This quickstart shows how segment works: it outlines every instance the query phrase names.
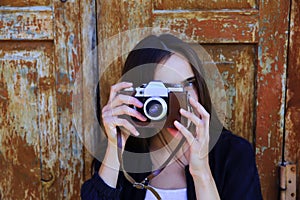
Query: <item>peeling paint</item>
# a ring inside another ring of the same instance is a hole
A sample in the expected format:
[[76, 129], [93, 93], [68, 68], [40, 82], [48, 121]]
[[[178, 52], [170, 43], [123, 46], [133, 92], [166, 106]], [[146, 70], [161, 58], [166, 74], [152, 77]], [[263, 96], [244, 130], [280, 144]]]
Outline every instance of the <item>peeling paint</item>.
[[264, 61], [264, 66], [265, 66], [262, 70], [262, 74], [264, 75], [268, 74], [272, 72], [272, 65], [274, 62], [275, 61], [271, 58], [267, 58], [265, 62]]
[[[72, 83], [80, 65], [80, 55], [81, 51], [79, 30], [80, 24], [73, 20], [79, 16], [79, 1], [66, 4], [57, 1], [54, 7], [45, 8], [37, 7], [23, 8], [17, 7], [1, 7], [0, 28], [0, 76], [0, 156], [0, 168], [5, 170], [0, 175], [0, 187], [1, 199], [77, 199], [80, 195], [80, 188], [84, 175], [83, 144], [72, 129]], [[53, 41], [54, 23], [58, 41]], [[69, 42], [64, 38], [68, 33], [70, 37]], [[59, 166], [60, 160], [64, 160], [64, 166]], [[59, 78], [60, 71], [64, 73], [63, 78]], [[63, 195], [62, 188], [68, 192]], [[69, 6], [60, 8], [65, 5]]]
[[210, 9], [214, 10], [227, 9], [249, 9], [256, 8], [257, 4], [255, 0], [238, 0], [240, 1], [232, 0], [215, 0], [211, 1], [199, 0], [189, 0], [184, 2], [186, 3], [182, 3], [182, 1], [178, 0], [163, 0], [165, 1], [159, 0], [154, 0], [154, 9], [157, 10], [176, 10], [180, 9], [189, 10], [205, 10]]
[[52, 11], [46, 7], [26, 9], [22, 8], [0, 8], [1, 15], [0, 22], [0, 39], [8, 40], [9, 39], [18, 39], [16, 40], [25, 39], [53, 39], [53, 26]]
[[0, 5], [0, 6], [15, 7], [21, 7], [19, 8], [30, 6], [30, 7], [43, 6], [48, 6], [50, 4], [51, 0], [27, 0], [17, 1], [5, 0], [1, 0]]
[[277, 181], [278, 177], [277, 168], [280, 161], [282, 152], [283, 132], [282, 126], [284, 119], [282, 112], [284, 101], [284, 92], [283, 88], [285, 84], [283, 81], [286, 69], [285, 65], [287, 60], [287, 36], [286, 31], [288, 31], [289, 2], [283, 1], [267, 1], [269, 2], [259, 1], [259, 9], [261, 14], [259, 22], [260, 31], [259, 32], [258, 55], [257, 85], [256, 130], [255, 129], [257, 137], [262, 139], [257, 140], [257, 148], [260, 149], [265, 147], [269, 147], [263, 152], [258, 152], [256, 159], [257, 159], [258, 167], [264, 199], [277, 199], [278, 189]]
[[[82, 54], [88, 51], [91, 46], [82, 43], [93, 30], [88, 28], [80, 32], [82, 26], [87, 26], [94, 1], [87, 2], [71, 0], [66, 2], [43, 0], [39, 1], [33, 0], [19, 1], [1, 0], [0, 5], [1, 16], [0, 21], [0, 84], [0, 167], [6, 171], [0, 174], [0, 198], [29, 199], [71, 199], [79, 197], [80, 186], [84, 179], [89, 178], [89, 167], [88, 152], [83, 160], [83, 147], [72, 121], [72, 91], [76, 73], [90, 73], [80, 66]], [[299, 124], [300, 114], [299, 95], [299, 30], [299, 9], [296, 0], [292, 0], [290, 57], [288, 69], [285, 64], [286, 60], [288, 12], [289, 5], [283, 1], [225, 0], [203, 1], [190, 0], [184, 3], [178, 0], [155, 0], [152, 5], [151, 1], [142, 0], [138, 5], [133, 2], [122, 2], [114, 0], [103, 2], [98, 0], [98, 35], [100, 39], [108, 38], [119, 32], [133, 28], [148, 26], [153, 26], [169, 28], [192, 38], [190, 42], [213, 43], [231, 43], [237, 45], [215, 45], [207, 46], [222, 72], [229, 100], [228, 106], [230, 110], [227, 125], [235, 132], [251, 141], [254, 131], [256, 135], [256, 152], [264, 199], [276, 199], [277, 181], [276, 166], [279, 162], [281, 155], [284, 109], [284, 99], [287, 103], [285, 124], [286, 130], [286, 159], [293, 162], [299, 161]], [[120, 67], [123, 60], [119, 59], [105, 76], [108, 82], [106, 86], [115, 81], [120, 73]], [[127, 45], [134, 45], [135, 40], [129, 39], [126, 41], [116, 41], [116, 45], [122, 44], [120, 50], [124, 50]], [[82, 119], [87, 120], [88, 110], [87, 103], [82, 112]], [[289, 72], [287, 82], [288, 91], [285, 97], [285, 69]], [[24, 45], [15, 43], [11, 40], [33, 41]], [[40, 181], [41, 177], [48, 178], [52, 175], [53, 179], [48, 183]], [[86, 89], [96, 80], [88, 80], [82, 88]], [[257, 105], [256, 110], [256, 118], [252, 115], [255, 111], [253, 105]], [[39, 50], [37, 46], [42, 46], [46, 43], [45, 48]], [[257, 100], [252, 96], [257, 91]], [[39, 5], [36, 7], [24, 7], [24, 6]], [[97, 74], [97, 68], [92, 72]], [[6, 44], [3, 40], [10, 41]], [[255, 73], [257, 80], [255, 84]]]
[[285, 127], [285, 149], [286, 149], [284, 153], [286, 161], [296, 164], [297, 169], [296, 173], [297, 191], [296, 190], [297, 197], [299, 200], [300, 193], [300, 189], [299, 185], [300, 181], [300, 167], [299, 163], [300, 157], [300, 136], [299, 132], [300, 128], [300, 95], [299, 91], [300, 79], [300, 41], [300, 6], [298, 1], [292, 0], [290, 26], [290, 33], [289, 54], [287, 70], [287, 81], [286, 104]]
[[[0, 57], [0, 67], [1, 81], [2, 85], [6, 86], [2, 92], [7, 96], [6, 101], [1, 103], [3, 106], [1, 110], [6, 112], [1, 112], [0, 117], [2, 119], [0, 133], [0, 148], [3, 156], [0, 160], [1, 169], [5, 169], [2, 173], [0, 187], [3, 198], [8, 197], [15, 198], [27, 196], [29, 198], [40, 198], [41, 187], [39, 176], [40, 175], [39, 152], [40, 148], [39, 143], [39, 131], [38, 124], [36, 120], [37, 116], [37, 104], [32, 102], [36, 102], [37, 98], [35, 91], [30, 91], [28, 81], [27, 74], [34, 72], [36, 69], [36, 61], [32, 58], [27, 59], [28, 51], [22, 51], [17, 52], [11, 51], [7, 51], [3, 48], [3, 52]], [[38, 59], [42, 51], [32, 51], [30, 55], [35, 55]], [[15, 79], [10, 77], [14, 75]], [[15, 59], [13, 55], [17, 55]], [[38, 81], [32, 79], [30, 81]]]
[[211, 43], [218, 42], [222, 42], [233, 43], [238, 41], [247, 43], [250, 42], [257, 42], [258, 38], [257, 25], [258, 27], [258, 12], [255, 10], [249, 12], [249, 15], [244, 15], [244, 12], [240, 11], [220, 11], [216, 12], [212, 11], [184, 11], [178, 12], [177, 10], [175, 11], [166, 12], [162, 11], [154, 11], [154, 19], [153, 26], [158, 27], [156, 26], [168, 28], [179, 33], [184, 33], [187, 37], [191, 38], [191, 42]]
[[[253, 114], [254, 104], [255, 98], [253, 94], [255, 89], [254, 90], [255, 57], [253, 54], [255, 46], [249, 45], [203, 45], [203, 46], [209, 53], [216, 64], [222, 75], [223, 79], [224, 87], [226, 91], [227, 103], [227, 107], [226, 122], [225, 126], [231, 130], [235, 133], [247, 139], [251, 142], [253, 141], [253, 124], [255, 123], [253, 120]], [[214, 99], [214, 91], [212, 91], [211, 95]]]

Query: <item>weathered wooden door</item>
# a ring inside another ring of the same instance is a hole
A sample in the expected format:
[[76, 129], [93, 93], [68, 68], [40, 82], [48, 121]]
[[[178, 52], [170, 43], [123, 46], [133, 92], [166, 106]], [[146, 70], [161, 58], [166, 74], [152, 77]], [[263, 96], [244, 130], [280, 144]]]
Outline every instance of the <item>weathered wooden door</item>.
[[[91, 55], [92, 33], [96, 26], [92, 19], [95, 7], [95, 0], [82, 1], [70, 0], [14, 0], [0, 0], [0, 170], [0, 199], [78, 199], [80, 187], [83, 181], [90, 177], [89, 167], [91, 158], [85, 152], [77, 133], [93, 132], [90, 125], [91, 101], [95, 95], [90, 90], [97, 82], [97, 69], [92, 65], [82, 65], [83, 60]], [[299, 41], [299, 5], [296, 0], [239, 0], [220, 0], [216, 1], [194, 0], [188, 1], [172, 0], [145, 0], [135, 1], [97, 0], [97, 27], [99, 42], [111, 37], [120, 32], [138, 28], [151, 27], [168, 28], [190, 38], [189, 43], [201, 43], [212, 56], [223, 76], [228, 100], [228, 111], [226, 126], [236, 133], [252, 142], [256, 150], [258, 167], [261, 180], [264, 199], [278, 199], [278, 166], [282, 158], [282, 145], [285, 144], [285, 159], [296, 163], [299, 159], [299, 108], [297, 92], [299, 87]], [[106, 49], [112, 54], [121, 53], [129, 45], [133, 46], [139, 38], [132, 37], [124, 42], [117, 38], [115, 45]], [[78, 94], [85, 97], [82, 104], [82, 109], [77, 115], [79, 124], [75, 127], [73, 120], [74, 111], [72, 95], [76, 89]], [[118, 59], [114, 69], [105, 73], [104, 82], [113, 83], [119, 78], [122, 59]], [[78, 87], [74, 87], [76, 74], [83, 75]], [[287, 86], [287, 102], [285, 111], [285, 87]], [[99, 52], [99, 67], [101, 64], [101, 52]], [[287, 65], [289, 76], [286, 83]], [[299, 173], [298, 169], [298, 189], [299, 187]]]
[[0, 0], [0, 170], [0, 199], [79, 199], [81, 186], [83, 179], [83, 145], [77, 134], [73, 122], [72, 96], [75, 74], [80, 68], [82, 50], [86, 50], [92, 39], [89, 35], [95, 26], [88, 17], [93, 15], [95, 7], [94, 1], [87, 1], [83, 2], [72, 0], [27, 0]]
[[[121, 32], [137, 28], [150, 27], [167, 28], [189, 38], [189, 43], [201, 43], [211, 55], [223, 76], [228, 100], [228, 105], [226, 126], [235, 133], [249, 140], [254, 145], [264, 199], [278, 199], [278, 166], [281, 161], [284, 127], [285, 95], [288, 43], [290, 0], [270, 0], [266, 1], [260, 0], [219, 0], [215, 1], [197, 0], [186, 1], [176, 0], [145, 0], [137, 1], [97, 0], [98, 10], [98, 37], [100, 42]], [[110, 71], [105, 73], [105, 82], [113, 83], [119, 78], [122, 60], [120, 58]], [[120, 41], [106, 50], [113, 54], [124, 49], [124, 45], [134, 45], [139, 38], [128, 41]], [[99, 60], [101, 65], [101, 55]]]

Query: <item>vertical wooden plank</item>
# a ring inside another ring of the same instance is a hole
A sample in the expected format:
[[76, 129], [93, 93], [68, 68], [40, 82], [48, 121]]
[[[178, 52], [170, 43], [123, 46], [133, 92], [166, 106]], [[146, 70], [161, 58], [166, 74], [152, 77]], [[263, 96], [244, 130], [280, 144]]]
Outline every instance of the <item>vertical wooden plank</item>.
[[122, 28], [121, 38], [122, 44], [121, 48], [123, 57], [122, 60], [122, 64], [124, 64], [127, 55], [134, 47], [137, 43], [147, 35], [151, 33], [151, 30], [153, 18], [153, 2], [146, 0], [136, 0], [132, 1], [124, 1], [120, 6], [122, 16], [121, 20]]
[[73, 114], [72, 103], [72, 95], [74, 84], [75, 76], [80, 67], [81, 57], [80, 29], [81, 23], [76, 19], [80, 18], [80, 11], [79, 1], [69, 0], [64, 3], [58, 0], [53, 1], [55, 38], [54, 41], [54, 62], [56, 78], [57, 109], [58, 125], [58, 149], [59, 171], [55, 172], [56, 181], [50, 187], [43, 190], [43, 199], [68, 199], [79, 198], [80, 194], [80, 186], [82, 182], [83, 161], [82, 154], [82, 150], [83, 146], [80, 139], [77, 134], [72, 121]]
[[[108, 89], [103, 90], [102, 88], [110, 88], [111, 85], [115, 83], [118, 77], [120, 77], [121, 62], [121, 58], [118, 58], [118, 55], [121, 55], [121, 42], [120, 38], [117, 34], [121, 32], [122, 28], [121, 19], [122, 15], [120, 5], [120, 1], [114, 0], [97, 0], [97, 20], [99, 47], [98, 51], [99, 73], [101, 101], [102, 106], [106, 103], [109, 91]], [[115, 39], [110, 39], [113, 37]]]
[[39, 44], [41, 48], [34, 50], [30, 44], [20, 44], [12, 42], [0, 42], [0, 110], [0, 167], [1, 171], [0, 176], [0, 193], [1, 199], [40, 199], [42, 187], [40, 180], [40, 145], [38, 111], [38, 90], [37, 63], [47, 60], [46, 56], [42, 58], [40, 56], [44, 54], [42, 44]]
[[[119, 80], [126, 55], [141, 38], [141, 34], [144, 35], [146, 31], [136, 29], [143, 28], [151, 25], [150, 23], [152, 11], [152, 2], [144, 0], [142, 1], [121, 1], [123, 2], [112, 0], [97, 0], [97, 21], [99, 45], [98, 52], [99, 80], [100, 80], [101, 106], [106, 104], [109, 94], [109, 88]], [[89, 143], [89, 146], [97, 146], [97, 140], [95, 140], [98, 136], [94, 135], [87, 139], [86, 143]], [[95, 76], [96, 72], [92, 75], [90, 71], [91, 76]], [[83, 71], [88, 75], [87, 70]], [[89, 78], [84, 75], [84, 79]], [[98, 160], [101, 156], [97, 155]], [[98, 149], [99, 147], [99, 141], [98, 143]], [[94, 147], [90, 149], [95, 149]]]
[[296, 164], [297, 168], [296, 174], [297, 178], [297, 199], [300, 199], [300, 167], [299, 163], [300, 157], [300, 136], [299, 132], [300, 128], [300, 95], [299, 91], [300, 79], [300, 20], [300, 8], [299, 1], [293, 0], [291, 2], [290, 34], [289, 53], [288, 63], [287, 82], [287, 94], [285, 128], [285, 151], [284, 153], [286, 161], [291, 162]]
[[[120, 4], [121, 13], [122, 13], [121, 21], [122, 27], [121, 31], [134, 30], [132, 29], [151, 27], [152, 20], [153, 8], [152, 1], [144, 0], [136, 0], [132, 1], [124, 1], [124, 2]], [[137, 40], [139, 39], [138, 37]]]
[[284, 118], [285, 85], [286, 75], [287, 46], [289, 1], [279, 0], [281, 1], [261, 0], [259, 4], [260, 17], [259, 24], [260, 29], [259, 34], [260, 39], [258, 45], [258, 58], [257, 81], [257, 102], [256, 113], [257, 117], [256, 122], [256, 148], [258, 169], [260, 174], [262, 190], [264, 199], [276, 199], [278, 194], [278, 186], [277, 182], [278, 176], [278, 165], [281, 159], [283, 126]]
[[[215, 62], [222, 76], [226, 92], [227, 104], [225, 126], [226, 127], [236, 134], [246, 139], [250, 142], [253, 142], [254, 120], [253, 116], [254, 114], [254, 107], [253, 103], [255, 100], [254, 90], [255, 80], [255, 69], [256, 57], [254, 53], [254, 45], [244, 45], [240, 44], [234, 45], [213, 45], [205, 44], [203, 46], [211, 56], [213, 61]], [[211, 94], [212, 99], [219, 94], [214, 94], [213, 88]]]
[[96, 91], [99, 80], [97, 60], [97, 46], [96, 13], [96, 0], [89, 0], [87, 4], [87, 2], [80, 1], [81, 21], [81, 29], [82, 63], [79, 70], [76, 73], [76, 82], [79, 85], [75, 85], [75, 92], [77, 92], [76, 97], [73, 94], [73, 102], [77, 102], [78, 104], [73, 106], [78, 106], [78, 108], [74, 107], [73, 115], [76, 120], [76, 129], [82, 141], [85, 146], [84, 151], [84, 164], [85, 166], [83, 174], [83, 179], [85, 180], [90, 178], [91, 172], [91, 165], [93, 157], [95, 146], [97, 147], [98, 140], [96, 138], [94, 147], [90, 142], [94, 135], [99, 135], [99, 126], [98, 122], [95, 117], [96, 117], [95, 104], [96, 106]]
[[37, 61], [36, 69], [38, 73], [38, 82], [37, 86], [38, 92], [38, 97], [37, 101], [38, 105], [38, 121], [40, 137], [40, 146], [41, 178], [43, 189], [41, 193], [42, 197], [45, 190], [50, 190], [52, 184], [58, 179], [55, 176], [59, 170], [58, 163], [58, 137], [57, 114], [57, 106], [55, 76], [55, 69], [53, 63], [53, 45], [52, 47], [47, 49], [47, 57], [41, 54]]
[[[124, 64], [124, 58], [128, 52], [132, 49], [137, 42], [146, 35], [149, 30], [150, 29], [142, 30], [138, 28], [152, 27], [152, 2], [147, 0], [137, 1], [123, 1], [125, 2], [103, 0], [103, 1], [97, 0], [98, 9], [98, 32], [99, 44], [105, 44], [99, 51], [99, 62], [100, 70], [101, 88], [108, 88], [118, 80], [121, 76], [122, 65]], [[102, 106], [106, 102], [109, 90], [101, 90], [101, 102]], [[108, 68], [105, 63], [110, 63], [110, 59], [115, 61]]]
[[38, 7], [0, 7], [0, 39], [3, 40], [53, 40], [53, 28], [52, 11], [50, 7], [40, 6]]

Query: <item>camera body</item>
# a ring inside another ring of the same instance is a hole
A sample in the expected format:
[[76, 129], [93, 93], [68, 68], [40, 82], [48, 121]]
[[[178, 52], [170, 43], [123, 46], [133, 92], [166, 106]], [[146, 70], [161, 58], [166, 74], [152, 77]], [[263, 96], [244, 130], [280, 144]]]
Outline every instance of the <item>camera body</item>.
[[168, 128], [174, 128], [174, 121], [176, 120], [187, 126], [187, 119], [181, 116], [179, 112], [180, 108], [188, 109], [188, 97], [186, 92], [181, 84], [165, 84], [160, 81], [151, 81], [148, 83], [136, 88], [129, 88], [122, 91], [119, 93], [132, 96], [136, 98], [143, 103], [143, 108], [132, 107], [135, 109], [147, 118], [147, 121], [141, 121], [135, 118], [130, 116], [124, 115], [122, 117], [127, 119], [130, 122], [137, 128], [153, 128], [157, 129]]

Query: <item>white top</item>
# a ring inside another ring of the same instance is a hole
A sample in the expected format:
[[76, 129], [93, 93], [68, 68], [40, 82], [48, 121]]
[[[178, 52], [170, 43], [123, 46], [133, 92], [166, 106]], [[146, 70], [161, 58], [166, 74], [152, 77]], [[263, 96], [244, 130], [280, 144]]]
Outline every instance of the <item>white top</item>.
[[[160, 196], [162, 200], [187, 200], [187, 188], [177, 189], [159, 189], [152, 186], [150, 186], [156, 190], [156, 191]], [[145, 200], [157, 200], [156, 198], [150, 190], [147, 190], [146, 193]]]

